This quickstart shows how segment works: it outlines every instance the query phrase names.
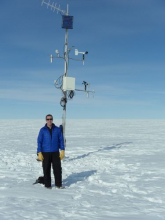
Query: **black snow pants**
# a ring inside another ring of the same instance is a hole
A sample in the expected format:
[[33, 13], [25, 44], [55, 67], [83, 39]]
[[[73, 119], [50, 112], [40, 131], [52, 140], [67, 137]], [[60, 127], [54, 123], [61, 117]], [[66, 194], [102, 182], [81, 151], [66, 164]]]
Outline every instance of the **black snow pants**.
[[61, 187], [62, 185], [62, 174], [61, 161], [59, 156], [59, 152], [42, 152], [44, 158], [43, 163], [43, 167], [44, 179], [45, 187], [51, 187], [51, 163], [52, 165], [55, 181], [55, 184], [56, 186]]

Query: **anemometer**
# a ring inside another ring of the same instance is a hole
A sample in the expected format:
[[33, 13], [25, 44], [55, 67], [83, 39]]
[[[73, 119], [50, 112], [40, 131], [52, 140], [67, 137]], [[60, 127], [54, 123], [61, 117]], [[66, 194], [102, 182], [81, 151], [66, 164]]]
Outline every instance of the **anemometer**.
[[85, 57], [88, 53], [88, 51], [83, 52], [79, 52], [78, 49], [75, 49], [75, 54], [77, 57], [80, 53], [82, 55], [81, 59], [70, 58], [69, 55], [70, 51], [75, 48], [74, 47], [68, 48], [68, 31], [69, 29], [73, 29], [73, 21], [74, 17], [69, 15], [69, 6], [67, 3], [67, 9], [66, 11], [61, 9], [60, 6], [61, 5], [57, 6], [57, 4], [51, 3], [50, 4], [50, 0], [47, 2], [44, 1], [46, 0], [42, 0], [42, 5], [44, 4], [53, 11], [60, 12], [62, 16], [62, 28], [65, 29], [65, 45], [64, 54], [61, 56], [57, 48], [55, 51], [55, 55], [54, 57], [51, 53], [50, 58], [50, 62], [53, 63], [53, 59], [55, 58], [64, 59], [64, 64], [65, 62], [64, 69], [64, 74], [60, 76], [57, 80], [53, 81], [56, 88], [61, 90], [63, 94], [63, 96], [61, 99], [60, 104], [63, 108], [62, 125], [63, 129], [63, 133], [65, 148], [66, 146], [65, 132], [66, 122], [66, 107], [67, 101], [73, 98], [75, 94], [75, 91], [80, 91], [85, 92], [87, 93], [87, 97], [89, 97], [89, 93], [92, 93], [94, 96], [95, 91], [94, 90], [92, 91], [88, 90], [89, 83], [85, 81], [83, 81], [84, 88], [83, 90], [75, 88], [75, 78], [67, 76], [68, 68], [68, 63], [69, 59], [71, 59], [77, 61], [82, 61], [84, 66], [85, 62]]

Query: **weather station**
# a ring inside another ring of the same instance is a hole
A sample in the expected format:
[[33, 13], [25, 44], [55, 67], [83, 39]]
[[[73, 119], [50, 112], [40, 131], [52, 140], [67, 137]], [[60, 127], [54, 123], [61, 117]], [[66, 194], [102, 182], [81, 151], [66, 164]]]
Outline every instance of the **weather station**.
[[52, 10], [60, 13], [62, 17], [62, 28], [65, 29], [65, 46], [64, 51], [62, 57], [57, 49], [56, 48], [55, 52], [56, 55], [50, 55], [50, 62], [53, 63], [53, 59], [56, 58], [65, 60], [64, 61], [64, 74], [58, 77], [54, 82], [54, 84], [56, 88], [61, 90], [63, 95], [63, 96], [60, 101], [60, 105], [63, 107], [62, 122], [63, 138], [64, 136], [65, 148], [66, 146], [65, 130], [66, 126], [66, 109], [67, 101], [73, 99], [74, 95], [75, 95], [75, 91], [78, 91], [87, 93], [87, 97], [89, 98], [89, 93], [92, 93], [94, 97], [95, 90], [88, 90], [88, 88], [90, 84], [85, 81], [82, 82], [83, 86], [84, 84], [84, 89], [76, 89], [76, 79], [73, 77], [69, 77], [67, 76], [68, 70], [68, 62], [69, 60], [82, 61], [84, 66], [85, 62], [85, 57], [88, 53], [88, 51], [83, 52], [79, 52], [78, 49], [75, 49], [75, 56], [82, 55], [82, 59], [77, 59], [69, 57], [69, 55], [70, 51], [74, 49], [74, 45], [70, 48], [68, 48], [68, 31], [69, 29], [73, 29], [73, 23], [74, 17], [69, 15], [69, 6], [67, 3], [67, 9], [66, 11], [61, 9], [59, 5], [58, 7], [57, 4], [49, 2], [51, 1], [45, 2], [45, 0], [43, 0], [41, 5], [45, 5]]

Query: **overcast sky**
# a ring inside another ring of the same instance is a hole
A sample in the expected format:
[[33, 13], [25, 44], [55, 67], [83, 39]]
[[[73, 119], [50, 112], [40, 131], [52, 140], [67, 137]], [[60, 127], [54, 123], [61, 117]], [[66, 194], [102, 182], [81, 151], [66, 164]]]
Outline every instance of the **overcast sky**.
[[[73, 46], [80, 51], [88, 51], [89, 53], [86, 57], [86, 61], [84, 66], [79, 62], [70, 60], [69, 65], [68, 76], [76, 78], [76, 89], [83, 89], [82, 81], [86, 81], [90, 83], [90, 89], [95, 91], [95, 95], [87, 98], [85, 93], [77, 92], [75, 97], [67, 103], [67, 118], [95, 118], [100, 119], [104, 118], [117, 119], [165, 119], [165, 24], [165, 0], [58, 0], [56, 5], [60, 5], [61, 9], [66, 10], [66, 4], [69, 3], [69, 14], [74, 16], [74, 29], [69, 31], [69, 47]], [[60, 59], [55, 59], [51, 65], [49, 55], [54, 54], [57, 48], [62, 56], [63, 52], [65, 35], [65, 30], [61, 28], [61, 15], [48, 9], [45, 5], [41, 6], [42, 0], [0, 0], [0, 65], [0, 119], [38, 119], [43, 118], [48, 113], [53, 114], [54, 118], [62, 118], [62, 107], [60, 106], [61, 92], [54, 87], [53, 81], [64, 73], [64, 61]], [[70, 57], [75, 57], [74, 50], [70, 52]]]

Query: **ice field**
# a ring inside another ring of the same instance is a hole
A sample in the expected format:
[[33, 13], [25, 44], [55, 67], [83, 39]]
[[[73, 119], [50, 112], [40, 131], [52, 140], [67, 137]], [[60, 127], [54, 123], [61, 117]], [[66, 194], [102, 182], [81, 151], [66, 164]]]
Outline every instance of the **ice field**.
[[[160, 220], [165, 219], [165, 120], [67, 120], [66, 136], [67, 140], [66, 157], [62, 163], [63, 173], [63, 184], [67, 189], [57, 189], [54, 187], [50, 190], [39, 184], [32, 185], [38, 177], [42, 175], [42, 168], [41, 163], [36, 161], [37, 138], [39, 130], [45, 124], [44, 120], [0, 120], [0, 220], [29, 219], [33, 220], [52, 219], [57, 219], [82, 220], [86, 219], [105, 220]], [[62, 120], [54, 120], [54, 123], [59, 126]], [[54, 186], [54, 180], [52, 174], [52, 186]]]

